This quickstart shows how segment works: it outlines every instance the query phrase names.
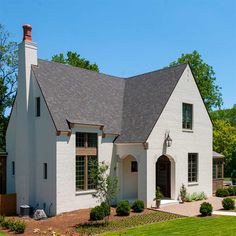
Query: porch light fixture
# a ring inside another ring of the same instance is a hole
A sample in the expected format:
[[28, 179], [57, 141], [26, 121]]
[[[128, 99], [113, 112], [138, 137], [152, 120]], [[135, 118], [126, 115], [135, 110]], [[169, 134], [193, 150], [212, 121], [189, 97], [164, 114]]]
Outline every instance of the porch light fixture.
[[170, 138], [169, 134], [168, 134], [165, 141], [167, 146], [167, 147], [171, 147], [172, 143], [172, 139]]

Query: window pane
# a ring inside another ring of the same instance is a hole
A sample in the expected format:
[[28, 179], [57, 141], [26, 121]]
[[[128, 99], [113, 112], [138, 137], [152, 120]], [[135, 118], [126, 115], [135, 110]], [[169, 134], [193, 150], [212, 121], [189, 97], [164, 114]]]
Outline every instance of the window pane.
[[137, 161], [132, 161], [131, 164], [131, 172], [137, 172], [138, 170], [138, 165]]
[[94, 173], [96, 170], [98, 166], [98, 163], [97, 156], [88, 156], [88, 189], [95, 189], [96, 187], [96, 180], [94, 180]]
[[87, 134], [88, 140], [88, 147], [97, 147], [97, 134], [95, 133], [89, 133]]
[[76, 147], [85, 147], [86, 135], [87, 134], [83, 133], [77, 132], [76, 135]]
[[44, 163], [44, 179], [47, 179], [47, 163]]
[[189, 154], [188, 157], [188, 181], [191, 182], [197, 182], [198, 176], [197, 177], [198, 171], [198, 163], [197, 165], [198, 155], [196, 154]]
[[220, 161], [218, 163], [218, 169], [217, 178], [221, 179], [222, 177], [223, 179], [223, 163], [224, 162]]
[[40, 117], [40, 97], [37, 97], [36, 100], [36, 116], [39, 117]]
[[217, 177], [216, 171], [217, 163], [216, 161], [213, 161], [213, 179], [216, 179]]
[[193, 114], [192, 104], [189, 104], [183, 103], [182, 112], [182, 118], [183, 122], [182, 123], [182, 127], [185, 129], [192, 129], [192, 112]]
[[85, 189], [85, 156], [76, 156], [76, 191], [80, 191]]

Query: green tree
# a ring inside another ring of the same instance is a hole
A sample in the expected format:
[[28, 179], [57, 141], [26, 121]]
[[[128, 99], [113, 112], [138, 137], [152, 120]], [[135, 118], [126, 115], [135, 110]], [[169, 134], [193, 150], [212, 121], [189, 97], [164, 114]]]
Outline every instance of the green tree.
[[12, 106], [15, 94], [16, 89], [17, 77], [17, 43], [10, 41], [10, 37], [9, 32], [5, 29], [3, 25], [0, 24], [0, 150], [4, 152], [5, 146], [5, 134], [7, 125], [8, 117], [7, 113]]
[[91, 179], [96, 188], [97, 191], [93, 194], [93, 197], [98, 198], [101, 202], [105, 202], [110, 206], [111, 206], [113, 201], [116, 200], [118, 188], [118, 180], [116, 176], [109, 175], [108, 172], [109, 166], [104, 163], [91, 162]]
[[225, 176], [230, 177], [231, 174], [234, 169], [236, 169], [236, 127], [232, 126], [228, 121], [220, 120], [216, 120], [214, 121], [213, 140], [213, 149], [217, 152], [222, 153], [225, 157]]
[[52, 61], [61, 63], [71, 65], [73, 66], [82, 68], [94, 71], [99, 72], [99, 68], [98, 68], [97, 64], [92, 64], [87, 60], [83, 58], [81, 58], [80, 54], [78, 54], [75, 52], [68, 51], [66, 56], [63, 55], [65, 54], [59, 53], [61, 54], [57, 54], [52, 57]]
[[180, 58], [179, 58], [175, 61], [171, 63], [170, 62], [170, 66], [177, 65], [183, 63], [188, 63], [192, 71], [194, 78], [195, 78], [207, 109], [210, 111], [214, 108], [220, 108], [223, 103], [221, 91], [220, 93], [221, 88], [217, 85], [214, 83], [216, 82], [215, 73], [212, 67], [205, 63], [202, 59], [200, 54], [195, 50], [191, 53], [187, 54], [182, 54]]
[[230, 109], [226, 109], [218, 110], [211, 112], [211, 116], [213, 120], [217, 120], [218, 119], [222, 120], [227, 121], [232, 125], [236, 127], [236, 105], [235, 105]]

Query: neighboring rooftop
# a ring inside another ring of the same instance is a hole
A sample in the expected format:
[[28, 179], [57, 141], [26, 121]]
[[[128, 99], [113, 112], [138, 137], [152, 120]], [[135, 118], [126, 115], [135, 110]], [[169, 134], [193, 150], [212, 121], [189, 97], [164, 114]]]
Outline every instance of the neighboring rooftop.
[[54, 62], [38, 60], [38, 66], [32, 66], [34, 74], [42, 91], [44, 97], [56, 127], [57, 131], [69, 131], [68, 121], [83, 124], [95, 124], [104, 126], [104, 133], [120, 134], [116, 142], [145, 142], [159, 117], [183, 72], [188, 64], [186, 64], [170, 67], [136, 76], [128, 78], [121, 78], [91, 71]]
[[221, 154], [214, 151], [213, 152], [213, 158], [224, 158], [224, 155]]

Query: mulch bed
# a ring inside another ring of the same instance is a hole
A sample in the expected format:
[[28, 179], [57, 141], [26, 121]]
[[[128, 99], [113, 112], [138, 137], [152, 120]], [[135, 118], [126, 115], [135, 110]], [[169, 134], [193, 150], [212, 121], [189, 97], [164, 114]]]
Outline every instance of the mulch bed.
[[[135, 213], [131, 212], [130, 216], [126, 217], [121, 217], [116, 215], [115, 208], [112, 208], [110, 217], [109, 218], [109, 223], [104, 226], [103, 222], [99, 222], [95, 223], [89, 221], [90, 209], [85, 209], [61, 214], [46, 220], [38, 221], [31, 219], [24, 219], [26, 226], [26, 230], [24, 235], [28, 236], [37, 235], [57, 235], [52, 233], [55, 232], [61, 235], [73, 236], [76, 235], [83, 235], [115, 230], [133, 227], [146, 224], [165, 221], [182, 217], [178, 215], [162, 212], [145, 209], [145, 211], [141, 213]], [[10, 232], [4, 231], [9, 234], [13, 234]], [[19, 217], [14, 217], [15, 219], [19, 219]], [[90, 225], [93, 224], [93, 226]]]

